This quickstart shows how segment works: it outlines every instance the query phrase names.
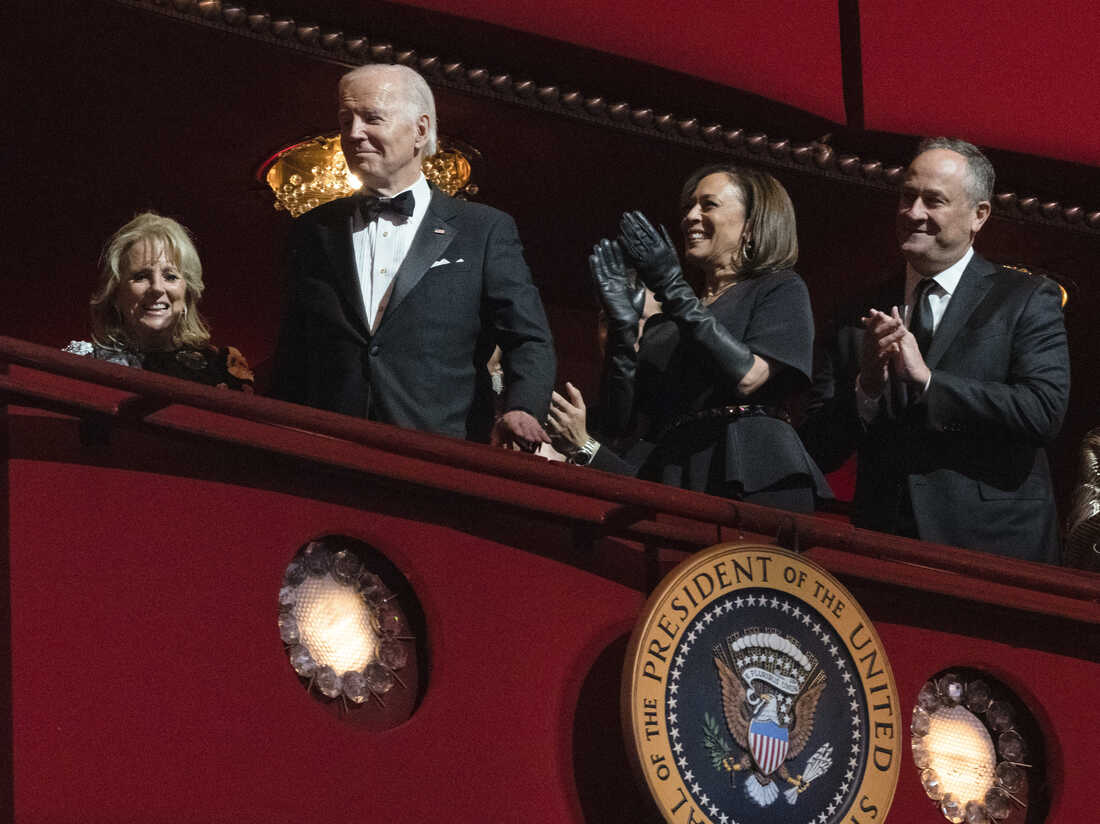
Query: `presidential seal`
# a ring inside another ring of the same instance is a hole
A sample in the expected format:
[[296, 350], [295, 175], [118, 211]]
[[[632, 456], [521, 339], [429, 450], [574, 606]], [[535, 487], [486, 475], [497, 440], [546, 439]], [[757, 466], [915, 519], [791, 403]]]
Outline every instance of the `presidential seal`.
[[865, 824], [884, 821], [895, 791], [904, 727], [891, 669], [875, 629], [851, 595], [827, 572], [804, 557], [774, 547], [741, 543], [718, 545], [696, 554], [671, 572], [648, 601], [633, 632], [624, 669], [622, 711], [628, 750], [667, 822], [726, 824]]

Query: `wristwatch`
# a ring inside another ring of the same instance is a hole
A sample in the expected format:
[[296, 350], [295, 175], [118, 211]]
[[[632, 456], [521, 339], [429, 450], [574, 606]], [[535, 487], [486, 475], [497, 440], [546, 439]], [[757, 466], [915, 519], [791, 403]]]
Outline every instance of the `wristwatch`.
[[600, 447], [600, 443], [590, 436], [588, 436], [584, 444], [568, 457], [568, 462], [575, 465], [582, 466], [586, 466], [590, 464]]

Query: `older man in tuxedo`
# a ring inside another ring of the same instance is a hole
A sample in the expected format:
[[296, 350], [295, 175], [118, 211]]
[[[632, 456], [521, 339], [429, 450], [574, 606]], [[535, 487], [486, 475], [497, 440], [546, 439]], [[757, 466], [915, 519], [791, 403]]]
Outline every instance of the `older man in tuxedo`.
[[992, 264], [973, 251], [972, 242], [990, 214], [994, 175], [990, 162], [975, 146], [960, 140], [935, 138], [922, 142], [904, 177], [896, 217], [898, 239], [907, 264], [904, 284], [894, 282], [842, 326], [819, 366], [809, 418], [802, 432], [811, 452], [827, 470], [858, 448], [858, 472], [852, 519], [856, 525], [936, 542], [1034, 560], [1058, 560], [1057, 517], [1044, 445], [1057, 435], [1069, 400], [1069, 360], [1058, 285], [1050, 280]]
[[[453, 199], [429, 184], [421, 171], [422, 160], [436, 151], [435, 103], [427, 83], [416, 71], [397, 65], [367, 65], [341, 77], [338, 94], [342, 147], [349, 166], [363, 182], [362, 194], [323, 205], [297, 220], [290, 241], [290, 293], [274, 361], [273, 394], [283, 399], [410, 428], [464, 438], [532, 447], [550, 440], [538, 422], [545, 418], [555, 373], [555, 357], [543, 307], [524, 260], [515, 224], [508, 215], [486, 206]], [[485, 366], [496, 344], [502, 348], [505, 385], [503, 413], [493, 426], [492, 398]]]

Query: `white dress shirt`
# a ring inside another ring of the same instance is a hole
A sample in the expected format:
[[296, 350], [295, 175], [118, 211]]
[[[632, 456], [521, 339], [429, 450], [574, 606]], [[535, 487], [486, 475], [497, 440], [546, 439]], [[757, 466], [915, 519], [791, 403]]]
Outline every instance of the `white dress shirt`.
[[364, 308], [370, 327], [370, 333], [374, 333], [383, 314], [391, 292], [394, 279], [410, 248], [414, 237], [426, 213], [431, 196], [430, 186], [422, 173], [415, 183], [395, 196], [405, 191], [412, 191], [415, 203], [413, 213], [409, 218], [386, 209], [367, 224], [357, 210], [353, 216], [352, 237], [356, 264]]
[[[932, 312], [932, 326], [934, 335], [963, 273], [974, 255], [973, 247], [969, 247], [962, 257], [948, 268], [932, 277], [933, 284], [928, 287], [927, 293]], [[883, 396], [870, 396], [864, 390], [862, 384], [857, 376], [856, 385], [857, 410], [864, 422], [869, 423], [877, 417]], [[904, 322], [908, 328], [913, 314], [915, 291], [923, 276], [907, 264], [906, 271], [906, 302], [903, 313]], [[932, 379], [930, 375], [928, 382], [921, 388], [920, 393], [927, 391]]]
[[[933, 284], [928, 287], [927, 293], [932, 311], [933, 320], [932, 324], [933, 332], [938, 328], [940, 321], [964, 271], [974, 255], [973, 247], [970, 247], [960, 260], [942, 272], [931, 277]], [[918, 284], [923, 277], [907, 263], [906, 280], [906, 304], [903, 318], [908, 328], [914, 307], [914, 294]]]

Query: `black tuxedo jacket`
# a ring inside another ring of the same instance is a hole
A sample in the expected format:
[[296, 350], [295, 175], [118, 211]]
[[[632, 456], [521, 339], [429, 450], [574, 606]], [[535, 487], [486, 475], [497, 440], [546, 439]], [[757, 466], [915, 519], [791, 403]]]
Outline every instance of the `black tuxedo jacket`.
[[273, 365], [273, 395], [286, 400], [415, 429], [486, 441], [492, 422], [492, 399], [486, 365], [495, 344], [502, 346], [506, 392], [504, 409], [524, 409], [541, 421], [546, 415], [556, 369], [551, 336], [539, 295], [530, 277], [514, 221], [500, 210], [451, 198], [433, 187], [430, 205], [396, 278], [386, 307], [373, 336], [368, 329], [354, 257], [351, 223], [358, 199], [348, 197], [317, 208], [296, 221], [289, 243], [289, 295]]
[[995, 265], [975, 254], [962, 276], [932, 340], [925, 361], [933, 373], [929, 389], [909, 406], [895, 411], [884, 401], [874, 422], [865, 426], [857, 413], [854, 388], [859, 369], [863, 330], [857, 320], [870, 306], [885, 311], [903, 302], [900, 285], [877, 301], [863, 306], [842, 322], [830, 348], [821, 352], [807, 421], [801, 431], [811, 453], [828, 472], [858, 448], [858, 473], [852, 520], [857, 526], [890, 532], [897, 531], [900, 495], [908, 494], [920, 539], [1034, 560], [1058, 562], [1058, 523], [1045, 447], [1058, 433], [1067, 407], [1069, 391], [1069, 359], [1058, 286], [1052, 281]]

